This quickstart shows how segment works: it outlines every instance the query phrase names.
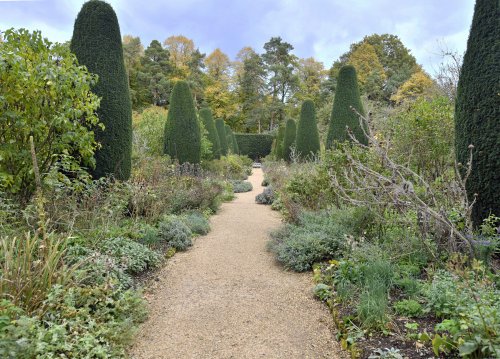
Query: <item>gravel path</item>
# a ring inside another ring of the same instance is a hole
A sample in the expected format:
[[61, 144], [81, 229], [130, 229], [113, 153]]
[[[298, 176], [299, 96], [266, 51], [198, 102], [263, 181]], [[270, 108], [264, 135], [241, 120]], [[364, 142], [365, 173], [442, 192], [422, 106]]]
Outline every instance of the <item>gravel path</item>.
[[254, 197], [262, 191], [261, 183], [263, 178], [261, 169], [253, 169], [253, 174], [249, 179], [255, 189], [251, 192], [239, 194], [233, 202], [223, 204], [221, 210], [211, 221], [212, 231], [206, 237], [200, 237], [189, 251], [176, 254], [159, 273], [159, 280], [149, 288], [146, 294], [150, 307], [150, 318], [141, 328], [130, 354], [135, 358], [344, 358], [333, 336], [330, 316], [325, 306], [313, 298], [311, 273], [297, 274], [284, 271], [266, 250], [269, 231], [281, 225], [279, 216], [268, 207], [255, 204]]

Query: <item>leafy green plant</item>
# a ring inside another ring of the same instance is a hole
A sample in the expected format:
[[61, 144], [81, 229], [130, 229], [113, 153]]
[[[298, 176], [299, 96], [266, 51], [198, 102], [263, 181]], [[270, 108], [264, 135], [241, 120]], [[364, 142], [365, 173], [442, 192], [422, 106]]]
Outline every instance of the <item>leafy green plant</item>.
[[63, 287], [57, 284], [52, 289], [44, 303], [45, 312], [34, 316], [27, 316], [23, 310], [5, 301], [0, 302], [0, 355], [5, 358], [60, 357], [107, 358], [125, 357], [125, 349], [132, 339], [138, 324], [146, 319], [146, 311], [143, 301], [138, 293], [133, 291], [120, 291], [108, 286], [84, 287]]
[[251, 183], [246, 181], [232, 181], [233, 189], [234, 193], [240, 193], [252, 191], [253, 187]]
[[[84, 67], [78, 65], [76, 58], [65, 45], [49, 43], [38, 31], [32, 33], [25, 29], [17, 30], [10, 29], [3, 32], [3, 41], [0, 47], [0, 106], [3, 110], [0, 114], [0, 190], [19, 195], [26, 199], [34, 192], [34, 178], [32, 170], [29, 137], [33, 136], [41, 173], [43, 178], [58, 162], [65, 171], [59, 172], [59, 179], [69, 180], [68, 172], [77, 173], [83, 166], [90, 167], [94, 164], [93, 156], [97, 146], [93, 132], [86, 127], [97, 127], [99, 122], [95, 112], [99, 105], [99, 98], [91, 92], [91, 86], [96, 83], [97, 78]], [[65, 134], [56, 137], [52, 134]]]
[[167, 111], [163, 108], [155, 106], [150, 106], [140, 113], [134, 113], [133, 118], [133, 156], [135, 161], [144, 158], [162, 155], [164, 146], [163, 133], [167, 116]]
[[273, 203], [275, 198], [274, 193], [272, 187], [271, 188], [270, 186], [265, 188], [263, 192], [257, 195], [255, 199], [256, 203], [261, 204], [269, 205]]
[[314, 295], [320, 299], [320, 300], [325, 301], [329, 299], [332, 295], [331, 287], [323, 283], [318, 283], [314, 288]]
[[422, 315], [423, 313], [423, 308], [421, 304], [415, 300], [411, 299], [406, 299], [397, 302], [393, 304], [394, 309], [398, 314], [403, 315], [409, 317], [418, 317]]
[[186, 250], [190, 246], [192, 246], [192, 233], [190, 229], [179, 217], [171, 215], [172, 216], [167, 216], [160, 222], [159, 227], [159, 237], [169, 245], [177, 250]]
[[0, 292], [1, 298], [7, 298], [16, 306], [23, 307], [29, 314], [40, 308], [53, 285], [57, 284], [69, 286], [74, 282], [72, 276], [76, 267], [65, 264], [64, 259], [67, 242], [66, 238], [51, 234], [44, 238], [37, 233], [27, 233], [23, 238], [11, 237], [4, 237], [0, 239], [0, 269], [2, 274], [0, 278]]
[[119, 260], [111, 256], [78, 244], [68, 247], [65, 258], [68, 264], [78, 265], [78, 268], [75, 272], [75, 278], [78, 283], [82, 285], [91, 286], [107, 285], [122, 289], [126, 289], [132, 287], [133, 281], [132, 277], [126, 270], [126, 266]]
[[153, 268], [159, 265], [161, 261], [161, 257], [158, 253], [139, 243], [127, 238], [118, 237], [106, 240], [101, 244], [99, 246], [99, 250], [108, 255], [114, 258], [122, 265], [128, 273], [135, 274], [139, 273], [149, 268]]
[[403, 355], [401, 354], [399, 349], [395, 348], [385, 348], [383, 349], [377, 349], [367, 358], [370, 359], [403, 359]]
[[210, 231], [210, 224], [207, 218], [202, 213], [198, 212], [191, 212], [186, 214], [181, 217], [182, 221], [188, 226], [192, 233], [200, 235], [207, 235]]

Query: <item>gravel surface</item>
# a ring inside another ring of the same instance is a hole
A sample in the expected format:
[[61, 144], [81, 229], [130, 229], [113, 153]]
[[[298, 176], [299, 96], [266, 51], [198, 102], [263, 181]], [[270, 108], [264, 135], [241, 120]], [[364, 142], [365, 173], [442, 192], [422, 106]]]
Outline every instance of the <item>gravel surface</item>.
[[233, 202], [223, 204], [219, 213], [211, 219], [212, 231], [206, 236], [198, 238], [193, 248], [186, 252], [176, 254], [159, 273], [158, 279], [149, 286], [145, 294], [150, 306], [150, 318], [140, 329], [136, 342], [130, 353], [133, 358], [344, 358], [332, 330], [333, 323], [326, 306], [313, 298], [311, 273], [299, 274], [284, 271], [266, 250], [269, 231], [280, 225], [280, 217], [267, 206], [255, 204], [254, 197], [262, 191], [261, 183], [263, 178], [262, 169], [253, 169], [253, 174], [249, 179], [253, 186], [253, 191], [239, 194]]

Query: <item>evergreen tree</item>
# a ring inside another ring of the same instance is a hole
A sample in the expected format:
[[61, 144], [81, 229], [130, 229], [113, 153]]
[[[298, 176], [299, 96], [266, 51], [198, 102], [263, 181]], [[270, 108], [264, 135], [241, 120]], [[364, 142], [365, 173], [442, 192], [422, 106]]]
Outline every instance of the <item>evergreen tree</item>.
[[201, 135], [192, 94], [186, 81], [178, 81], [173, 88], [170, 100], [170, 107], [168, 112], [167, 121], [165, 128], [165, 153], [176, 159], [181, 163], [189, 162], [190, 163], [199, 163], [201, 154]]
[[290, 162], [292, 158], [291, 159], [292, 151], [292, 147], [295, 146], [296, 138], [296, 124], [294, 120], [292, 119], [288, 119], [286, 123], [285, 132], [283, 143], [283, 145], [284, 159], [288, 162]]
[[239, 154], [240, 152], [238, 143], [235, 135], [233, 131], [232, 134], [232, 139], [235, 152], [235, 154]]
[[99, 76], [97, 84], [93, 87], [92, 91], [101, 98], [100, 107], [97, 113], [100, 120], [104, 125], [106, 129], [93, 128], [97, 142], [101, 143], [101, 148], [95, 153], [96, 165], [92, 172], [93, 178], [98, 178], [111, 175], [118, 179], [125, 180], [131, 176], [132, 125], [131, 102], [129, 92], [128, 81], [124, 63], [121, 35], [117, 18], [115, 13], [111, 6], [105, 2], [96, 0], [87, 2], [83, 5], [75, 21], [73, 34], [70, 47], [81, 65], [85, 65], [89, 71]]
[[350, 139], [347, 128], [349, 128], [357, 140], [363, 144], [367, 144], [367, 139], [360, 125], [359, 116], [352, 109], [356, 110], [362, 115], [364, 115], [364, 110], [360, 98], [355, 67], [348, 65], [341, 68], [338, 78], [336, 91], [328, 131], [326, 147], [331, 148], [336, 140], [338, 142], [343, 142]]
[[225, 131], [227, 140], [228, 148], [229, 152], [230, 152], [234, 154], [236, 153], [235, 142], [235, 141], [233, 138], [233, 133], [229, 125], [226, 124], [225, 127]]
[[220, 140], [218, 135], [210, 108], [206, 107], [207, 108], [202, 108], [199, 112], [200, 117], [208, 133], [208, 139], [212, 144], [212, 148], [213, 158], [219, 159], [221, 154], [221, 149]]
[[456, 137], [455, 142], [457, 161], [463, 164], [465, 168], [469, 158], [469, 146], [473, 145], [472, 173], [468, 179], [466, 187], [470, 201], [477, 193], [477, 199], [472, 212], [472, 218], [475, 226], [481, 225], [483, 219], [491, 214], [500, 215], [500, 66], [500, 5], [498, 0], [477, 0], [475, 10], [457, 90], [456, 108], [455, 115]]
[[275, 148], [276, 154], [275, 152], [276, 159], [281, 160], [279, 159], [284, 159], [284, 142], [285, 126], [281, 125], [280, 125], [278, 129], [278, 135], [277, 135]]
[[228, 145], [224, 121], [221, 119], [216, 119], [215, 122], [216, 129], [219, 137], [220, 143], [220, 152], [222, 156], [227, 156], [229, 150]]
[[318, 130], [316, 120], [316, 116], [314, 104], [312, 100], [305, 100], [302, 105], [300, 117], [297, 128], [296, 141], [296, 147], [297, 153], [302, 159], [306, 159], [316, 155], [320, 150], [320, 144]]

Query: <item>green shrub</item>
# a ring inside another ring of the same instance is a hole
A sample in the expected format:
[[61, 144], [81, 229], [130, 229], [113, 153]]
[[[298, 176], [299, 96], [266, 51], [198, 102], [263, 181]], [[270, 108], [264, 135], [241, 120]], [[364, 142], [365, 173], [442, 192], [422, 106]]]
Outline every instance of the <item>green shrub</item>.
[[164, 152], [164, 142], [163, 133], [167, 117], [167, 112], [163, 107], [152, 106], [145, 109], [140, 114], [136, 113], [133, 114], [133, 155], [134, 161], [136, 161], [153, 156], [161, 156]]
[[119, 358], [126, 356], [125, 350], [132, 340], [138, 324], [146, 319], [146, 310], [143, 301], [138, 293], [133, 291], [120, 291], [110, 286], [84, 287], [72, 287], [66, 288], [56, 284], [53, 288], [44, 304], [46, 310], [39, 316], [28, 317], [22, 310], [5, 301], [0, 302], [0, 356], [4, 358], [53, 358], [60, 357], [71, 358], [75, 357], [88, 358]]
[[[436, 331], [449, 333], [448, 339], [458, 350], [461, 356], [476, 357], [498, 357], [500, 353], [500, 292], [485, 274], [484, 268], [477, 263], [473, 263], [474, 270], [469, 269], [459, 275], [441, 270], [437, 272], [425, 292], [429, 307], [436, 315], [446, 319], [436, 326]], [[439, 345], [437, 349], [441, 350]]]
[[98, 75], [98, 82], [92, 89], [93, 93], [100, 97], [100, 106], [97, 112], [100, 120], [104, 125], [104, 129], [93, 127], [97, 141], [101, 144], [101, 148], [95, 154], [96, 166], [92, 173], [95, 178], [111, 175], [115, 178], [125, 180], [129, 178], [131, 173], [132, 127], [132, 116], [128, 80], [124, 62], [121, 36], [117, 18], [112, 6], [103, 1], [91, 1], [84, 3], [75, 21], [74, 29], [70, 47], [81, 65], [85, 65], [90, 72]]
[[97, 250], [94, 250], [78, 244], [69, 247], [65, 258], [69, 265], [77, 265], [77, 270], [75, 274], [76, 279], [81, 285], [92, 286], [109, 285], [121, 289], [127, 289], [131, 287], [133, 283], [130, 273], [126, 272], [127, 267], [123, 265], [120, 260], [110, 255], [101, 253]]
[[273, 136], [268, 134], [253, 134], [235, 133], [235, 137], [239, 150], [240, 155], [250, 157], [253, 161], [258, 161], [271, 153], [271, 148], [273, 140]]
[[165, 153], [178, 160], [181, 164], [186, 162], [195, 164], [200, 162], [201, 154], [201, 133], [192, 94], [188, 84], [184, 81], [178, 81], [174, 86], [171, 96], [166, 126], [165, 127]]
[[203, 108], [199, 111], [199, 115], [204, 125], [204, 126], [208, 133], [208, 139], [212, 144], [212, 151], [214, 159], [219, 159], [221, 155], [221, 146], [219, 136], [213, 119], [212, 112], [209, 108]]
[[276, 138], [275, 151], [275, 157], [278, 161], [284, 159], [284, 139], [286, 127], [282, 124], [281, 124], [278, 129], [278, 133]]
[[337, 258], [341, 255], [345, 245], [346, 235], [351, 234], [351, 229], [347, 226], [336, 216], [337, 211], [332, 212], [324, 211], [326, 212], [313, 213], [305, 212], [300, 216], [298, 225], [288, 225], [284, 232], [279, 231], [272, 234], [272, 240], [269, 248], [276, 254], [277, 258], [285, 267], [299, 272], [310, 270], [314, 263], [328, 259]]
[[253, 187], [251, 183], [247, 181], [233, 181], [231, 182], [232, 184], [234, 193], [239, 193], [248, 192], [252, 191]]
[[284, 158], [289, 163], [292, 159], [292, 151], [295, 146], [296, 136], [296, 125], [294, 120], [292, 119], [288, 119], [286, 123], [284, 139], [283, 138]]
[[161, 261], [161, 257], [158, 253], [139, 243], [127, 238], [118, 237], [116, 238], [109, 239], [99, 244], [99, 250], [103, 253], [112, 257], [120, 263], [128, 273], [135, 274], [139, 273], [147, 269], [153, 268], [159, 265]]
[[327, 137], [326, 148], [332, 148], [335, 142], [342, 142], [350, 140], [347, 128], [351, 130], [355, 138], [362, 143], [366, 145], [368, 141], [360, 125], [359, 116], [350, 108], [354, 109], [364, 116], [364, 110], [361, 102], [355, 68], [351, 64], [341, 68], [338, 75], [337, 84]]
[[231, 180], [242, 180], [247, 179], [248, 175], [251, 174], [251, 166], [252, 162], [249, 158], [245, 156], [241, 156], [230, 154], [230, 155], [221, 157], [219, 160], [215, 160], [203, 163], [203, 168], [212, 173], [218, 176]]
[[474, 155], [472, 163], [472, 172], [466, 184], [468, 196], [471, 201], [477, 196], [475, 204], [472, 209], [472, 218], [475, 225], [479, 226], [485, 218], [492, 214], [500, 216], [500, 181], [498, 175], [500, 171], [500, 148], [498, 140], [500, 136], [500, 99], [498, 88], [500, 80], [500, 49], [497, 42], [500, 37], [500, 25], [498, 21], [499, 4], [497, 0], [476, 1], [466, 52], [463, 59], [457, 91], [455, 114], [455, 121], [456, 137], [455, 146], [457, 162], [462, 163], [464, 171], [469, 160], [469, 145], [474, 145]]
[[159, 234], [160, 238], [164, 241], [170, 246], [178, 250], [183, 251], [192, 245], [192, 232], [188, 226], [184, 222], [180, 217], [170, 215], [172, 216], [167, 216], [160, 222], [159, 227]]
[[[63, 181], [68, 180], [78, 173], [81, 166], [92, 167], [94, 163], [94, 152], [97, 146], [93, 132], [88, 129], [98, 125], [99, 120], [95, 113], [99, 105], [99, 98], [91, 92], [91, 86], [97, 82], [97, 77], [78, 64], [76, 59], [66, 46], [59, 44], [52, 44], [38, 32], [31, 33], [27, 30], [11, 30], [3, 31], [3, 41], [0, 47], [0, 87], [1, 99], [0, 124], [0, 190], [15, 194], [26, 199], [30, 197], [34, 190], [34, 179], [30, 148], [29, 137], [33, 136], [42, 178], [58, 166], [67, 171], [59, 171], [58, 178], [63, 177]], [[56, 132], [65, 136], [55, 136]], [[101, 101], [101, 105], [105, 106], [105, 101]]]
[[200, 235], [207, 235], [210, 231], [210, 224], [207, 218], [202, 213], [198, 212], [190, 212], [190, 213], [183, 215], [181, 218], [186, 225], [188, 226], [192, 233]]
[[412, 297], [420, 293], [421, 287], [420, 283], [415, 279], [411, 277], [402, 277], [404, 278], [396, 279], [395, 281], [395, 285], [403, 291], [407, 296]]
[[257, 204], [261, 204], [270, 205], [274, 202], [275, 198], [274, 192], [272, 188], [268, 187], [264, 189], [264, 191], [256, 196], [255, 200]]
[[396, 302], [393, 306], [395, 311], [399, 314], [408, 317], [418, 317], [422, 315], [423, 313], [423, 309], [421, 304], [415, 300], [410, 299], [407, 299]]
[[224, 120], [222, 119], [216, 119], [215, 121], [215, 125], [220, 142], [220, 145], [221, 155], [224, 156], [228, 155], [229, 151], [229, 145], [227, 139]]
[[307, 100], [302, 103], [300, 118], [297, 126], [296, 147], [298, 156], [303, 159], [307, 159], [317, 155], [320, 150], [320, 144], [318, 130], [316, 120], [316, 115], [313, 100]]

